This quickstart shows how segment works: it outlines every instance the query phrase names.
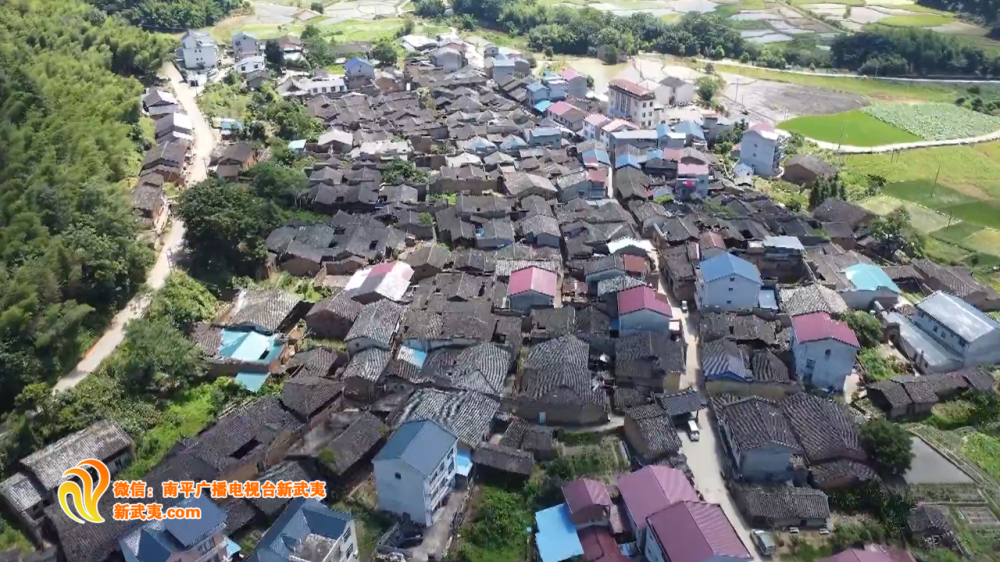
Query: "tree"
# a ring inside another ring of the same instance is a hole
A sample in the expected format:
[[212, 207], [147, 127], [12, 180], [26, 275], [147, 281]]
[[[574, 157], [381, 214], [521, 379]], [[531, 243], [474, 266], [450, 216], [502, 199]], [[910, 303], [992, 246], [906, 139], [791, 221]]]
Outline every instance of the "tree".
[[876, 419], [861, 425], [860, 432], [863, 445], [870, 456], [877, 471], [884, 476], [901, 476], [911, 467], [914, 456], [910, 434], [901, 426], [884, 419]]
[[167, 279], [165, 285], [154, 297], [147, 312], [149, 318], [155, 320], [167, 320], [180, 330], [188, 331], [197, 323], [211, 318], [215, 311], [216, 299], [205, 287], [181, 270], [174, 270]]
[[268, 40], [265, 44], [265, 50], [264, 52], [266, 61], [270, 64], [281, 67], [280, 66], [284, 63], [283, 52], [277, 40]]
[[724, 80], [718, 77], [712, 76], [702, 76], [696, 82], [698, 96], [705, 105], [711, 105], [715, 96], [724, 86]]
[[398, 53], [394, 45], [389, 39], [383, 38], [374, 45], [371, 52], [371, 57], [383, 66], [393, 66], [397, 63], [398, 57]]
[[106, 368], [108, 372], [120, 379], [125, 389], [132, 394], [151, 391], [159, 392], [183, 386], [190, 380], [202, 376], [206, 370], [203, 355], [188, 337], [167, 320], [139, 319], [128, 324], [125, 343]]
[[445, 14], [446, 6], [442, 0], [416, 0], [414, 3], [414, 13], [420, 17], [431, 18], [436, 18], [441, 17]]
[[272, 161], [265, 161], [255, 166], [249, 171], [253, 178], [252, 185], [258, 196], [290, 207], [299, 195], [306, 191], [307, 185], [307, 178], [301, 170], [281, 165]]
[[418, 168], [412, 161], [399, 159], [394, 159], [382, 172], [383, 181], [388, 184], [396, 184], [404, 182], [420, 184], [426, 183], [428, 179], [427, 172]]
[[873, 222], [869, 231], [883, 255], [891, 256], [900, 251], [914, 257], [923, 257], [925, 241], [921, 234], [914, 230], [910, 223], [910, 216], [908, 210], [904, 207], [899, 207], [888, 214], [877, 218]]
[[251, 276], [262, 265], [266, 256], [265, 238], [280, 222], [280, 214], [274, 204], [258, 196], [248, 187], [211, 179], [183, 191], [178, 204], [178, 214], [186, 223], [185, 240], [192, 253], [193, 263], [204, 271], [234, 276]]
[[324, 6], [322, 2], [317, 1], [310, 4], [310, 10], [317, 13], [322, 14], [324, 13]]
[[[287, 140], [305, 139], [315, 141], [324, 128], [322, 122], [308, 114], [303, 104], [293, 100], [281, 100], [267, 103], [264, 110], [265, 118], [275, 125], [277, 137]], [[266, 96], [274, 91], [266, 89], [258, 95]]]
[[845, 319], [847, 324], [856, 335], [862, 347], [869, 348], [877, 347], [881, 343], [883, 334], [883, 328], [881, 323], [876, 317], [865, 311], [856, 311], [847, 314]]

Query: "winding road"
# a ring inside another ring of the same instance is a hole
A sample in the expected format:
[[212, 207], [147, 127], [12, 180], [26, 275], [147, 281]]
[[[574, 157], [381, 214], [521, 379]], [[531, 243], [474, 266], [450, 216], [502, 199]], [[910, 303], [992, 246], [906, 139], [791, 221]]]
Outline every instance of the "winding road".
[[[74, 369], [54, 384], [53, 393], [73, 388], [93, 372], [117, 349], [124, 339], [125, 328], [128, 322], [142, 316], [151, 302], [153, 293], [162, 288], [173, 267], [174, 255], [183, 245], [185, 227], [178, 217], [172, 216], [170, 230], [165, 234], [162, 247], [155, 263], [148, 273], [145, 284], [149, 290], [135, 296], [124, 308], [116, 314], [105, 332], [87, 352]], [[207, 178], [206, 164], [214, 147], [214, 138], [212, 130], [197, 106], [195, 91], [184, 82], [180, 73], [172, 63], [167, 63], [160, 69], [160, 76], [168, 79], [179, 103], [193, 121], [195, 142], [193, 160], [188, 170], [187, 184], [195, 184]]]

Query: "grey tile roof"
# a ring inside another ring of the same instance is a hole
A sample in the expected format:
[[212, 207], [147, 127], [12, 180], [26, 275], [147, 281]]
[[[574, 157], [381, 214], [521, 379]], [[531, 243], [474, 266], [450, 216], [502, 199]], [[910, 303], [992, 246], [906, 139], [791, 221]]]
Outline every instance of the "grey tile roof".
[[[281, 481], [312, 480], [311, 476], [303, 464], [297, 461], [287, 461], [266, 469], [256, 480], [260, 482], [271, 482], [276, 484]], [[253, 498], [249, 500], [252, 504], [269, 518], [277, 516], [289, 502], [289, 498], [262, 498]]]
[[750, 382], [754, 379], [746, 364], [746, 360], [741, 349], [732, 340], [720, 339], [704, 343], [701, 347], [702, 370], [706, 380], [719, 379], [731, 379], [743, 382]]
[[337, 354], [328, 348], [322, 347], [317, 347], [296, 353], [286, 365], [286, 372], [293, 372], [298, 375], [302, 375], [316, 377], [325, 377], [330, 375], [330, 372], [337, 360]]
[[283, 405], [303, 418], [308, 419], [320, 408], [341, 394], [344, 386], [342, 382], [308, 375], [299, 375], [285, 381], [282, 387], [281, 401]]
[[574, 336], [570, 335], [544, 342], [531, 348], [524, 363], [524, 373], [521, 390], [521, 397], [555, 405], [599, 405], [607, 408], [607, 398], [601, 388], [594, 383], [592, 374], [588, 367], [589, 345]]
[[857, 423], [854, 418], [845, 408], [834, 402], [805, 393], [798, 393], [784, 398], [779, 404], [787, 417], [793, 430], [802, 446], [807, 460], [813, 464], [837, 458], [848, 458], [859, 461], [867, 460], [867, 456], [862, 446]]
[[392, 352], [375, 347], [371, 347], [363, 350], [353, 355], [344, 370], [343, 375], [344, 380], [356, 378], [371, 382], [376, 382], [380, 379], [388, 364]]
[[471, 447], [482, 441], [499, 409], [499, 401], [486, 395], [471, 391], [454, 392], [431, 389], [419, 389], [411, 397], [404, 408], [395, 425], [398, 426], [408, 421], [425, 419], [434, 420], [456, 435], [465, 444]]
[[684, 343], [670, 339], [659, 333], [640, 331], [615, 341], [615, 377], [620, 380], [661, 378], [670, 373], [683, 373], [686, 369], [684, 357]]
[[613, 394], [613, 406], [616, 411], [623, 411], [629, 408], [642, 405], [651, 404], [653, 400], [652, 396], [648, 392], [644, 392], [634, 388], [616, 387]]
[[660, 395], [656, 397], [657, 401], [661, 406], [669, 415], [674, 416], [690, 413], [695, 413], [705, 406], [705, 400], [697, 390], [693, 388], [689, 388], [677, 393]]
[[332, 440], [324, 450], [332, 452], [332, 459], [327, 455], [321, 452], [319, 458], [335, 475], [342, 475], [349, 470], [372, 450], [389, 432], [389, 427], [371, 413], [361, 412], [353, 422], [342, 433]]
[[101, 420], [82, 430], [72, 434], [21, 459], [20, 464], [33, 474], [46, 490], [55, 490], [62, 481], [64, 471], [76, 465], [81, 460], [91, 458], [106, 460], [124, 450], [133, 446], [133, 440], [116, 422]]
[[794, 453], [800, 453], [801, 449], [788, 420], [779, 406], [772, 401], [754, 396], [743, 398], [722, 397], [713, 397], [711, 403], [719, 423], [726, 426], [730, 435], [740, 449], [746, 452], [771, 443], [787, 447]]
[[489, 443], [482, 443], [474, 450], [472, 458], [473, 463], [479, 465], [524, 476], [529, 476], [533, 473], [535, 462], [531, 453], [501, 445], [496, 445]]
[[751, 370], [754, 380], [761, 382], [771, 382], [786, 383], [791, 382], [789, 370], [786, 364], [772, 352], [766, 349], [761, 349], [752, 352], [750, 356], [750, 362]]
[[[189, 450], [192, 454], [212, 467], [223, 471], [232, 465], [241, 464], [259, 451], [266, 451], [277, 437], [284, 431], [296, 431], [303, 425], [294, 416], [282, 407], [277, 397], [267, 397], [256, 401], [219, 419], [216, 424], [198, 436], [197, 441]], [[255, 447], [249, 451], [241, 451], [245, 446], [255, 442]], [[240, 458], [234, 457], [235, 453], [240, 453]]]
[[349, 321], [354, 322], [362, 311], [364, 305], [355, 301], [343, 292], [336, 295], [326, 298], [316, 303], [309, 311], [306, 316], [308, 321], [309, 317], [329, 315]]
[[725, 338], [740, 342], [758, 341], [771, 346], [782, 342], [787, 336], [779, 336], [780, 326], [778, 322], [765, 320], [755, 315], [739, 315], [731, 313], [704, 313], [699, 324], [699, 329], [702, 341], [705, 342]]
[[228, 316], [222, 325], [233, 328], [250, 328], [267, 333], [275, 333], [284, 321], [301, 301], [299, 297], [278, 289], [260, 289], [254, 288], [241, 291], [229, 311]]
[[818, 284], [801, 287], [780, 288], [779, 293], [780, 307], [782, 312], [791, 316], [820, 312], [839, 315], [847, 312], [849, 308], [844, 300], [837, 292]]
[[387, 299], [384, 299], [364, 306], [345, 338], [346, 343], [358, 338], [366, 338], [372, 340], [385, 347], [390, 345], [407, 307], [395, 303]]
[[815, 519], [826, 519], [830, 517], [830, 510], [826, 494], [820, 490], [807, 487], [775, 486], [762, 486], [738, 484], [733, 489], [734, 498], [743, 513], [752, 521], [766, 520], [771, 521]]
[[23, 512], [40, 503], [48, 495], [48, 491], [33, 477], [21, 472], [16, 473], [0, 483], [0, 495], [17, 511]]
[[571, 307], [562, 307], [558, 308], [534, 309], [530, 312], [531, 337], [538, 339], [552, 339], [574, 334], [576, 330], [576, 310]]
[[671, 419], [663, 409], [656, 405], [651, 404], [635, 407], [625, 411], [625, 416], [632, 419], [639, 431], [639, 437], [642, 441], [646, 461], [650, 461], [678, 452], [682, 445]]
[[609, 294], [615, 294], [634, 287], [647, 285], [643, 280], [629, 276], [617, 276], [612, 278], [600, 280], [597, 284], [597, 295], [599, 298]]
[[856, 479], [863, 482], [873, 480], [880, 480], [877, 472], [868, 465], [847, 459], [840, 459], [810, 466], [810, 474], [815, 485], [822, 487], [832, 484], [844, 479]]

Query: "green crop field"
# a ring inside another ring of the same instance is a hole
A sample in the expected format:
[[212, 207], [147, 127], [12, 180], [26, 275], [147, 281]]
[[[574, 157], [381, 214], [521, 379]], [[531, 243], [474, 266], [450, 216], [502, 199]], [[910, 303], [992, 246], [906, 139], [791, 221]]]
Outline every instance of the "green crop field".
[[878, 21], [875, 25], [879, 25], [891, 27], [929, 27], [946, 24], [952, 22], [954, 17], [935, 14], [915, 14], [913, 15], [907, 15], [891, 16]]
[[919, 141], [919, 137], [875, 118], [858, 109], [831, 115], [798, 117], [781, 123], [778, 127], [784, 130], [801, 134], [807, 138], [834, 143], [857, 146], [872, 146]]
[[862, 108], [863, 112], [884, 122], [928, 140], [942, 140], [978, 136], [1000, 130], [1000, 117], [991, 116], [958, 106], [953, 103], [896, 104], [886, 104], [880, 103]]
[[968, 223], [962, 222], [958, 222], [949, 226], [929, 233], [929, 235], [945, 242], [949, 242], [955, 244], [963, 244], [967, 238], [981, 231], [982, 227]]
[[843, 171], [847, 174], [863, 175], [872, 174], [884, 177], [890, 183], [917, 181], [932, 182], [939, 171], [939, 183], [970, 197], [964, 200], [950, 201], [955, 204], [981, 200], [1000, 200], [1000, 141], [967, 146], [954, 146], [909, 150], [894, 154], [849, 155], [843, 157]]
[[882, 193], [895, 198], [913, 202], [974, 225], [992, 228], [1000, 228], [1000, 204], [994, 200], [985, 201], [976, 199], [941, 184], [935, 186], [932, 181], [924, 180], [891, 183], [885, 187]]

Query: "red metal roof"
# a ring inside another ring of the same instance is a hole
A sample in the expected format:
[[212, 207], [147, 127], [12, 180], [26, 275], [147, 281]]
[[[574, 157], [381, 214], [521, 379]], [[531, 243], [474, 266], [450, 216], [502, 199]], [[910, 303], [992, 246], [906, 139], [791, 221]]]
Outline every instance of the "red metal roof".
[[652, 91], [631, 81], [623, 79], [615, 79], [610, 81], [609, 87], [621, 90], [631, 95], [638, 97], [645, 97], [654, 95]]
[[658, 294], [655, 290], [647, 286], [638, 286], [618, 293], [618, 310], [619, 316], [640, 310], [651, 310], [668, 317], [672, 316], [671, 307], [667, 301], [666, 296]]
[[583, 75], [574, 69], [570, 68], [564, 68], [560, 74], [562, 78], [568, 81], [578, 77], [583, 77]]
[[646, 518], [678, 501], [699, 501], [698, 495], [683, 472], [670, 467], [658, 465], [649, 465], [637, 471], [618, 477], [618, 486], [622, 499], [636, 526], [636, 532], [646, 528]]
[[587, 170], [587, 179], [592, 182], [602, 184], [606, 183], [608, 173], [606, 168], [594, 168]]
[[641, 274], [643, 275], [647, 273], [647, 265], [646, 261], [643, 257], [631, 255], [624, 255], [623, 258], [624, 268], [626, 272]]
[[678, 165], [678, 176], [689, 176], [708, 175], [709, 171], [709, 167], [707, 165], [699, 164], [691, 164], [680, 162]]
[[860, 346], [856, 335], [845, 323], [835, 320], [826, 312], [818, 312], [791, 317], [791, 322], [793, 331], [797, 342], [806, 342], [819, 341], [827, 339], [833, 339], [860, 349]]
[[720, 506], [698, 501], [687, 501], [677, 503], [649, 517], [648, 524], [654, 532], [668, 559], [672, 562], [703, 562], [720, 557], [751, 560], [752, 558]]
[[585, 120], [585, 122], [595, 127], [599, 127], [611, 121], [608, 117], [598, 113], [589, 114]]
[[607, 528], [603, 527], [589, 527], [583, 530], [577, 532], [584, 551], [584, 558], [585, 562], [627, 562], [628, 559], [621, 553], [616, 542]]
[[747, 128], [749, 130], [761, 132], [773, 132], [775, 131], [774, 127], [770, 123], [762, 121], [755, 124]]
[[610, 496], [604, 483], [593, 479], [582, 478], [563, 485], [562, 489], [567, 505], [571, 514], [579, 512], [595, 506], [611, 506], [611, 501]]
[[817, 562], [915, 562], [913, 555], [904, 550], [882, 545], [870, 545], [863, 549], [850, 549], [829, 557], [818, 560]]
[[508, 295], [514, 295], [529, 291], [534, 291], [543, 294], [555, 297], [557, 292], [557, 275], [550, 271], [536, 267], [529, 267], [515, 271], [511, 274], [508, 289]]
[[558, 101], [550, 106], [547, 110], [550, 113], [559, 116], [563, 116], [567, 112], [573, 109], [580, 110], [573, 105], [565, 101]]

